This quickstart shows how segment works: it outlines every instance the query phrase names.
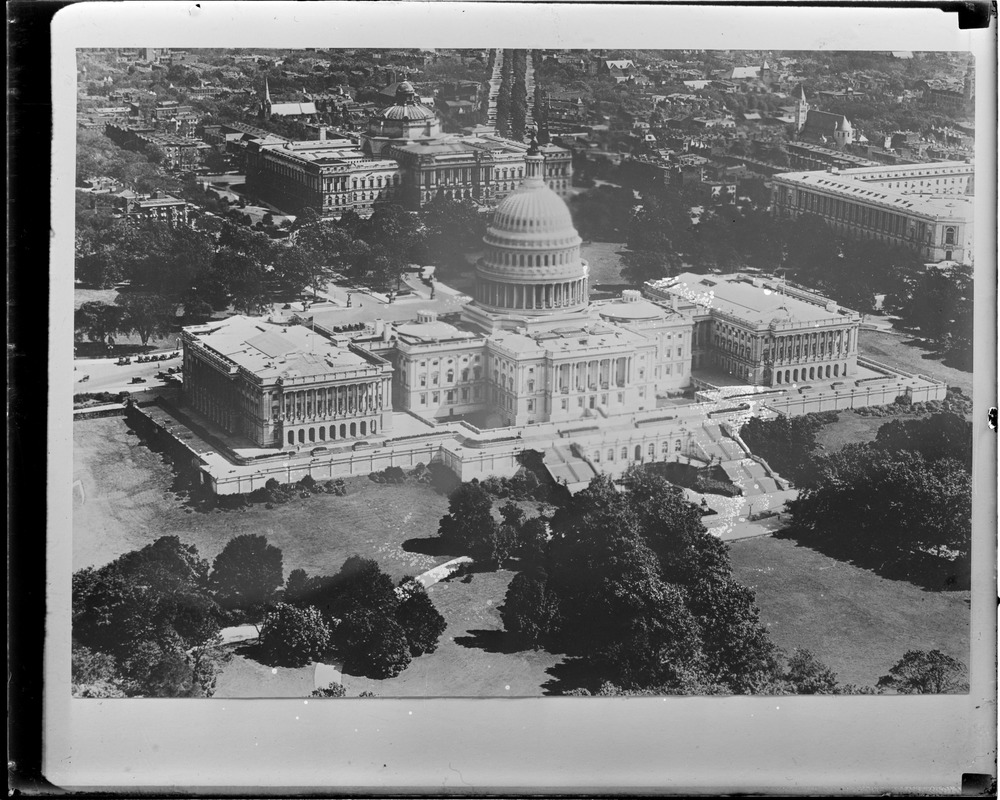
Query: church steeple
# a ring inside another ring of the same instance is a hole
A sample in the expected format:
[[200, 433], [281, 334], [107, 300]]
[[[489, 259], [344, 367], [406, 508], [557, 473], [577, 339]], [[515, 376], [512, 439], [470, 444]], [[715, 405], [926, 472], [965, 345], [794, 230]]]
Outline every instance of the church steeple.
[[269, 91], [269, 86], [267, 76], [265, 76], [263, 88], [263, 93], [261, 103], [261, 117], [264, 119], [269, 119], [271, 114], [272, 103]]

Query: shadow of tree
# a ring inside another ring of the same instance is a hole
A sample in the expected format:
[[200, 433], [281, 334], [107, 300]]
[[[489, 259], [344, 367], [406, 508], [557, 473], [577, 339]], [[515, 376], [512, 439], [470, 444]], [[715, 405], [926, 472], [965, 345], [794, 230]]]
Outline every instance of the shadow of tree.
[[504, 630], [473, 629], [468, 631], [468, 635], [455, 637], [454, 642], [464, 647], [480, 649], [490, 653], [511, 654], [531, 649], [516, 637]]
[[435, 537], [413, 538], [405, 540], [401, 546], [404, 551], [412, 553], [417, 553], [430, 556], [438, 556], [451, 555], [456, 557], [463, 554], [450, 544], [442, 537], [436, 535]]
[[604, 678], [592, 663], [581, 657], [574, 656], [565, 658], [559, 663], [547, 669], [546, 673], [551, 676], [551, 680], [546, 681], [541, 687], [545, 695], [563, 695], [575, 689], [583, 689], [595, 693], [599, 689]]
[[773, 533], [774, 538], [793, 541], [796, 545], [859, 568], [870, 571], [881, 577], [891, 580], [908, 582], [927, 592], [957, 591], [968, 590], [971, 586], [971, 565], [968, 559], [957, 559], [952, 561], [926, 554], [913, 554], [905, 559], [888, 560], [876, 554], [857, 554], [835, 544], [812, 541], [792, 526]]

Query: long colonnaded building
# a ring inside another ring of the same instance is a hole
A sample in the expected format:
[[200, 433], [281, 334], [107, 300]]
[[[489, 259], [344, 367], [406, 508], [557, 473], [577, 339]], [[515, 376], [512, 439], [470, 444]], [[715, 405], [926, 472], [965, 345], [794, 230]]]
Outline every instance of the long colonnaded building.
[[[358, 145], [345, 138], [327, 139], [322, 127], [320, 141], [261, 140], [247, 142], [247, 186], [249, 193], [292, 214], [310, 206], [326, 217], [338, 218], [349, 209], [367, 217], [377, 200], [390, 200], [415, 211], [438, 197], [457, 200], [469, 199], [483, 205], [493, 205], [515, 190], [525, 175], [525, 156], [529, 146], [500, 137], [489, 130], [475, 135], [444, 134], [437, 113], [419, 102], [411, 83], [398, 83], [394, 103], [372, 115]], [[538, 148], [543, 157], [543, 175], [550, 188], [565, 198], [572, 183], [571, 152], [551, 144]]]
[[773, 176], [772, 207], [776, 216], [793, 218], [806, 214], [816, 215], [834, 228], [854, 238], [877, 240], [915, 250], [927, 262], [954, 261], [964, 264], [973, 263], [974, 164], [967, 161], [865, 167], [849, 169], [785, 173]]
[[339, 342], [300, 325], [277, 325], [261, 319], [238, 316], [214, 323], [186, 328], [183, 333], [184, 403], [232, 435], [240, 436], [257, 447], [287, 447], [339, 440], [356, 440], [391, 430], [391, 365], [380, 357], [346, 340]]

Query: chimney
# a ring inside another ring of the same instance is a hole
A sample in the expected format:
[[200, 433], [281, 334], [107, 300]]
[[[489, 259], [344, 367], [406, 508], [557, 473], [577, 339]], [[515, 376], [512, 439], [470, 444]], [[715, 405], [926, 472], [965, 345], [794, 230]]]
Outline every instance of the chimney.
[[325, 125], [321, 125], [319, 128], [319, 141], [325, 141], [327, 137], [327, 129]]

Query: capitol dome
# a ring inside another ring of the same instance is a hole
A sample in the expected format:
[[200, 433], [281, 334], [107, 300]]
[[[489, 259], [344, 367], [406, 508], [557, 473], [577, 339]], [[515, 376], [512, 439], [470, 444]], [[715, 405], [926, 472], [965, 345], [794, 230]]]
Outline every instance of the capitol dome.
[[525, 178], [519, 187], [499, 204], [484, 238], [486, 253], [477, 266], [476, 300], [478, 305], [494, 313], [514, 312], [533, 315], [550, 313], [555, 310], [576, 310], [586, 307], [588, 300], [588, 266], [580, 257], [581, 239], [574, 226], [568, 206], [546, 183], [543, 177], [544, 161], [534, 140], [525, 158]]

